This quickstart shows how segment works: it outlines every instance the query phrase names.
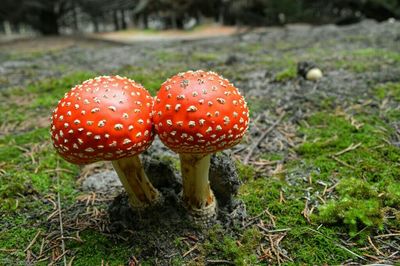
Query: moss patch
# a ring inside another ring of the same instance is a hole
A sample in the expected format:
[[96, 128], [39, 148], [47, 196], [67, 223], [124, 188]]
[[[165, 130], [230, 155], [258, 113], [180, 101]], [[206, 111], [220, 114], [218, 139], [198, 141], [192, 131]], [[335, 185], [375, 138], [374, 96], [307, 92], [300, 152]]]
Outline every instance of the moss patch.
[[[400, 202], [399, 193], [393, 193], [396, 189], [400, 180], [400, 150], [388, 144], [386, 140], [389, 133], [381, 119], [373, 115], [365, 115], [361, 114], [353, 117], [364, 125], [357, 128], [347, 119], [343, 117], [326, 113], [317, 113], [308, 120], [310, 127], [301, 127], [300, 131], [307, 136], [308, 141], [299, 147], [298, 151], [305, 159], [306, 163], [318, 170], [313, 173], [314, 178], [323, 181], [329, 181], [333, 176], [340, 181], [336, 187], [337, 195], [319, 208], [319, 215], [315, 216], [316, 220], [328, 224], [344, 224], [349, 229], [350, 235], [366, 236], [372, 229], [382, 229], [387, 222], [384, 211], [385, 207], [398, 208]], [[368, 228], [361, 234], [357, 233], [364, 228]]]

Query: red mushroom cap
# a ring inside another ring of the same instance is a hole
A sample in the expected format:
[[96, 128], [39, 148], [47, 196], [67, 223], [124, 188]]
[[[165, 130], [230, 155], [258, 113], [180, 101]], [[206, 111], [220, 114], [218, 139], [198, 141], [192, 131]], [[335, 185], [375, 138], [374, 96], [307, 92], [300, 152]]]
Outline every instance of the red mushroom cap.
[[147, 149], [151, 144], [153, 137], [151, 115], [153, 99], [147, 90], [141, 85], [127, 78], [116, 76], [100, 76], [86, 81], [70, 90], [59, 102], [52, 115], [51, 134], [54, 146], [60, 155], [68, 161], [78, 164], [84, 164], [102, 160], [113, 160], [138, 154]]
[[207, 72], [201, 70], [180, 73], [172, 77], [163, 83], [155, 99], [153, 110], [153, 121], [157, 132], [162, 142], [172, 150], [178, 153], [211, 153], [231, 147], [238, 143], [248, 128], [249, 112], [247, 105], [237, 88], [227, 80], [213, 72]]

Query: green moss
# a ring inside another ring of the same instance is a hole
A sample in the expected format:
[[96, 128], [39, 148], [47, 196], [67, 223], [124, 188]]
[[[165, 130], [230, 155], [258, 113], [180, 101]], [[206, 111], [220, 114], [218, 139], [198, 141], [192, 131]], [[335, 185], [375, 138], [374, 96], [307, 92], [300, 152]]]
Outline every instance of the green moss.
[[240, 162], [241, 161], [236, 161], [236, 165], [238, 173], [239, 173], [239, 178], [244, 181], [245, 180], [250, 180], [254, 179], [255, 175], [255, 170], [252, 166], [248, 165], [246, 165]]
[[190, 57], [191, 61], [192, 60], [203, 62], [207, 62], [214, 61], [218, 60], [219, 57], [218, 54], [213, 53], [195, 52]]
[[[26, 218], [22, 216], [10, 216], [0, 215], [1, 222], [0, 237], [0, 245], [1, 249], [9, 251], [0, 251], [0, 265], [23, 265], [25, 260], [26, 254], [23, 250], [27, 247], [34, 237], [39, 231], [44, 232], [43, 228], [38, 228], [29, 224]], [[34, 253], [38, 254], [40, 247], [40, 243], [38, 240], [31, 248]]]
[[130, 66], [126, 66], [113, 73], [128, 77], [140, 83], [154, 96], [158, 90], [163, 82], [173, 75], [177, 74], [179, 72], [185, 70], [183, 69], [170, 68], [166, 69], [161, 67], [156, 69], [154, 67], [150, 70], [142, 67]]
[[[231, 261], [237, 265], [255, 265], [257, 262], [257, 256], [255, 252], [260, 243], [261, 238], [261, 234], [257, 229], [253, 228], [248, 229], [244, 231], [240, 239], [237, 240], [231, 236], [227, 235], [225, 231], [219, 226], [215, 226], [212, 230], [209, 231], [208, 236], [206, 242], [202, 246], [202, 252], [205, 257], [212, 259], [222, 259], [226, 260]], [[239, 241], [241, 245], [238, 245], [238, 241]]]
[[296, 78], [297, 76], [297, 72], [296, 65], [295, 67], [294, 65], [287, 68], [282, 71], [277, 73], [275, 76], [275, 81], [281, 82]]
[[382, 49], [370, 48], [360, 49], [351, 51], [347, 51], [342, 54], [339, 59], [335, 61], [336, 67], [346, 69], [358, 73], [362, 73], [368, 71], [381, 71], [382, 68], [389, 65], [398, 64], [400, 61], [400, 53], [395, 52]]
[[[276, 229], [287, 233], [281, 245], [287, 250], [294, 261], [294, 265], [303, 263], [308, 265], [312, 264], [317, 265], [325, 263], [332, 264], [338, 264], [343, 261], [352, 257], [351, 254], [338, 246], [340, 242], [337, 232], [341, 231], [339, 227], [327, 228], [323, 227], [318, 229], [318, 225], [309, 224], [301, 213], [304, 209], [303, 190], [307, 188], [308, 184], [293, 186], [283, 181], [274, 178], [266, 177], [250, 181], [243, 185], [240, 192], [240, 196], [246, 203], [248, 213], [253, 216], [256, 215], [262, 219], [266, 225], [271, 224], [271, 217], [264, 211], [266, 210], [275, 217]], [[280, 201], [280, 194], [282, 190], [286, 198], [284, 203]]]
[[378, 98], [382, 100], [383, 99], [389, 97], [394, 99], [395, 100], [400, 102], [400, 83], [396, 83], [388, 82], [390, 83], [379, 84], [379, 85], [375, 87], [375, 93]]
[[[338, 197], [330, 200], [319, 208], [319, 215], [315, 216], [315, 220], [327, 224], [344, 224], [348, 229], [351, 235], [356, 235], [361, 228], [365, 227], [371, 230], [364, 230], [364, 235], [357, 235], [361, 238], [373, 229], [382, 229], [385, 224], [383, 212], [385, 207], [398, 208], [399, 193], [394, 192], [399, 187], [395, 184], [400, 181], [400, 169], [397, 165], [400, 160], [400, 150], [386, 143], [384, 139], [389, 137], [378, 128], [386, 127], [382, 120], [372, 115], [356, 115], [355, 119], [364, 124], [360, 129], [353, 126], [349, 120], [342, 117], [326, 113], [317, 113], [308, 120], [310, 127], [301, 127], [300, 131], [307, 136], [308, 141], [301, 145], [297, 151], [305, 158], [308, 165], [319, 171], [313, 174], [314, 179], [329, 180], [333, 174], [340, 180], [336, 190]], [[335, 154], [357, 143], [361, 143], [359, 147], [345, 153], [336, 155]]]
[[161, 61], [166, 62], [171, 62], [171, 61], [175, 62], [183, 60], [184, 58], [183, 54], [181, 53], [171, 51], [159, 50], [154, 53], [154, 56]]
[[73, 250], [73, 256], [75, 256], [74, 265], [80, 265], [84, 266], [89, 265], [100, 265], [104, 262], [104, 265], [125, 265], [129, 258], [130, 254], [132, 254], [132, 251], [129, 245], [111, 239], [96, 231], [92, 230], [86, 230], [80, 234], [83, 243], [79, 243], [75, 241], [66, 241], [66, 249]]

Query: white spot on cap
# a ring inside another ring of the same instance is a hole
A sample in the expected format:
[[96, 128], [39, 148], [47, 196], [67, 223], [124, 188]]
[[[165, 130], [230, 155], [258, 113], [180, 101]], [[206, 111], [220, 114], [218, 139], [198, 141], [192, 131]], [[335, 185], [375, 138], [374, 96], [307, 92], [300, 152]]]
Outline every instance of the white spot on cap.
[[180, 107], [181, 109], [181, 104], [176, 104], [175, 107], [175, 111], [179, 111]]
[[[171, 126], [173, 125], [172, 121], [171, 120], [167, 120], [166, 123]], [[162, 126], [161, 124], [160, 126]]]
[[226, 116], [222, 119], [224, 119], [224, 123], [225, 125], [229, 124], [230, 120], [228, 116]]
[[217, 125], [216, 128], [217, 131], [221, 131], [222, 129], [223, 128], [219, 125]]
[[94, 107], [91, 111], [91, 113], [95, 113], [100, 111], [100, 108], [96, 107], [95, 109]]
[[94, 138], [96, 140], [100, 140], [101, 138], [101, 136], [99, 135], [95, 135]]
[[194, 127], [196, 125], [195, 121], [189, 121], [189, 124], [188, 122], [189, 127]]
[[123, 129], [123, 125], [121, 124], [115, 124], [114, 128], [115, 130], [119, 130]]
[[139, 131], [136, 135], [137, 138], [141, 137], [142, 133], [140, 132]]
[[98, 127], [104, 127], [106, 122], [106, 120], [100, 120], [98, 123]]
[[116, 107], [114, 106], [109, 106], [108, 109], [114, 112], [116, 111]]
[[114, 141], [108, 145], [110, 146], [108, 147], [116, 147], [117, 145], [117, 143], [118, 142]]
[[79, 107], [79, 104], [75, 104], [74, 107], [75, 109], [79, 109], [80, 105]]
[[122, 117], [125, 119], [128, 119], [129, 117], [130, 116], [126, 113], [123, 113]]
[[197, 111], [197, 108], [196, 107], [192, 105], [193, 106], [189, 106], [187, 109], [188, 112], [193, 112]]
[[133, 125], [129, 125], [128, 128], [129, 132], [130, 131], [134, 129], [134, 126]]
[[131, 140], [127, 138], [123, 140], [123, 144], [125, 145], [131, 143]]
[[225, 100], [222, 98], [217, 98], [217, 101], [221, 104], [225, 104]]
[[137, 122], [140, 124], [143, 124], [144, 123], [143, 119], [139, 119]]
[[90, 126], [93, 125], [94, 121], [87, 120], [89, 121], [85, 122], [88, 123], [86, 124]]

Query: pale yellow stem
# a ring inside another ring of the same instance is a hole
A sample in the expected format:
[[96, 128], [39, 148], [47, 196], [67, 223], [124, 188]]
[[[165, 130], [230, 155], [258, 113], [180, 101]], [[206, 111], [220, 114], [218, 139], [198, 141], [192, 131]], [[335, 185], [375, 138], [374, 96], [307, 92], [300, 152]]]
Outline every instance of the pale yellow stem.
[[179, 154], [180, 158], [181, 166], [183, 189], [182, 197], [184, 202], [190, 210], [201, 210], [207, 208], [208, 206], [215, 205], [215, 199], [213, 193], [210, 188], [209, 180], [210, 158], [210, 154]]
[[160, 198], [160, 194], [157, 189], [155, 189], [149, 180], [143, 169], [139, 156], [133, 156], [112, 161], [113, 166], [119, 177], [129, 197], [130, 204], [135, 208], [143, 208], [154, 204], [158, 202]]

